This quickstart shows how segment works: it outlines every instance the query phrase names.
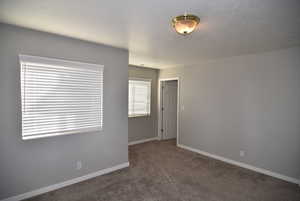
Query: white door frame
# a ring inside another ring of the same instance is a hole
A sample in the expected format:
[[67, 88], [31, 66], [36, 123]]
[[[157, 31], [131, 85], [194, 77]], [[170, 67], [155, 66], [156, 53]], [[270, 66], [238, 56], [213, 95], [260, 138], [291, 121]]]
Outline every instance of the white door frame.
[[158, 139], [161, 140], [162, 140], [161, 130], [162, 128], [162, 121], [161, 123], [162, 117], [162, 109], [161, 111], [162, 102], [161, 95], [162, 91], [161, 89], [163, 80], [164, 81], [169, 81], [176, 80], [177, 82], [177, 126], [176, 131], [177, 129], [176, 140], [176, 145], [178, 145], [179, 131], [179, 121], [180, 97], [180, 78], [178, 77], [173, 77], [171, 78], [165, 78], [159, 79], [158, 88], [158, 125]]

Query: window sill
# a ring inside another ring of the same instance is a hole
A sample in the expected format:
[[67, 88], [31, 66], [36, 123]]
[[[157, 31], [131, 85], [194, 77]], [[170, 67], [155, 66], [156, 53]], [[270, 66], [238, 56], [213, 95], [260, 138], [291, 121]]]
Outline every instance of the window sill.
[[128, 118], [132, 118], [143, 117], [150, 117], [150, 114], [143, 114], [139, 115], [132, 115], [128, 116]]
[[87, 133], [94, 132], [103, 131], [103, 128], [99, 126], [100, 127], [95, 127], [80, 129], [68, 130], [70, 131], [55, 132], [44, 134], [38, 134], [34, 135], [22, 136], [22, 140], [30, 140], [42, 138], [47, 138], [56, 136], [71, 135], [76, 134]]

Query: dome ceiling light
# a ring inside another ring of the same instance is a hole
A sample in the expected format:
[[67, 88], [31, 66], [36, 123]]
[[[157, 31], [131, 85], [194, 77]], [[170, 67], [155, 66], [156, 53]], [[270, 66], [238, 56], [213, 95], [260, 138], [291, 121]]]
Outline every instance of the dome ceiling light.
[[172, 24], [176, 32], [182, 35], [186, 35], [190, 34], [195, 30], [198, 25], [200, 21], [200, 19], [198, 16], [185, 13], [186, 14], [182, 15], [176, 17], [172, 19]]

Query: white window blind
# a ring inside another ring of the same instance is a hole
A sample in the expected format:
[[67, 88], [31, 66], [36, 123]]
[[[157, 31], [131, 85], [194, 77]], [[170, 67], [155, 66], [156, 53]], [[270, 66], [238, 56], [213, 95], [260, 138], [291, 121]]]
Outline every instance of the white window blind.
[[129, 107], [128, 112], [129, 117], [141, 116], [145, 116], [150, 115], [151, 95], [151, 80], [145, 80], [133, 78], [129, 78]]
[[103, 66], [95, 64], [91, 64], [39, 57], [20, 55], [21, 75], [21, 90], [22, 112], [22, 137], [24, 140], [45, 137], [78, 133], [84, 132], [101, 130], [103, 125]]

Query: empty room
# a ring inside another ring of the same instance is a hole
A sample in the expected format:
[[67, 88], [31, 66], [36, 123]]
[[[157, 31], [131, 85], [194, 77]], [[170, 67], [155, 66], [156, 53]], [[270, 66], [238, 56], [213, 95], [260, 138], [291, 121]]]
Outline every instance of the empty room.
[[300, 0], [291, 0], [117, 0], [105, 1], [100, 0], [0, 0], [0, 201], [207, 201], [300, 201]]

